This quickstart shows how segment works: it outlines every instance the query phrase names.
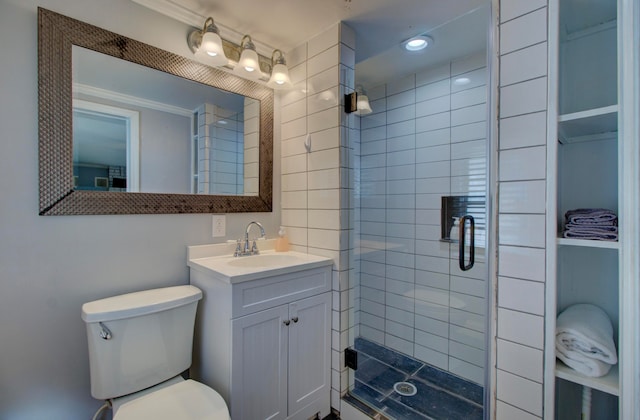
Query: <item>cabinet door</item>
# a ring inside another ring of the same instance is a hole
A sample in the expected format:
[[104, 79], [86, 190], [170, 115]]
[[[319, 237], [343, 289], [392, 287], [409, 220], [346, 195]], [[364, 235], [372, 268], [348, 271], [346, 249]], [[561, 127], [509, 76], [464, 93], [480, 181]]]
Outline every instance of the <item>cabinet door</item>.
[[252, 314], [232, 320], [231, 383], [231, 416], [234, 420], [283, 419], [287, 416], [287, 390], [288, 328], [283, 322], [289, 320], [287, 304]]
[[293, 415], [308, 404], [321, 397], [321, 393], [330, 393], [330, 370], [331, 346], [330, 337], [331, 305], [330, 292], [315, 296], [289, 304], [289, 314], [291, 321], [289, 328], [289, 385], [288, 389], [289, 401], [289, 416]]

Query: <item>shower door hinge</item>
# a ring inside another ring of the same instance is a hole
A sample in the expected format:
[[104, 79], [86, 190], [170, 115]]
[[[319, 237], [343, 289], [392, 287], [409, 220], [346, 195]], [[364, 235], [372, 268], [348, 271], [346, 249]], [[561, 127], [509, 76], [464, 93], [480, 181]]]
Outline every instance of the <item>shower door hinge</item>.
[[357, 356], [358, 354], [356, 350], [350, 348], [346, 348], [344, 351], [345, 359], [345, 366], [354, 370], [357, 370]]

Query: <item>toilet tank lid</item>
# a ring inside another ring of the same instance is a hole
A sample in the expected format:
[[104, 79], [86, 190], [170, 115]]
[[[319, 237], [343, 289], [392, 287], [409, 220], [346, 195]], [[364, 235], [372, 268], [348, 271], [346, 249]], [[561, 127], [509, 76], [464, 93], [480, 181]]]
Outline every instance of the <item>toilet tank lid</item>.
[[201, 290], [194, 286], [188, 285], [185, 285], [140, 291], [106, 298], [86, 303], [82, 307], [82, 319], [88, 323], [92, 323], [106, 321], [110, 321], [144, 315], [162, 311], [186, 305], [202, 298], [202, 294]]

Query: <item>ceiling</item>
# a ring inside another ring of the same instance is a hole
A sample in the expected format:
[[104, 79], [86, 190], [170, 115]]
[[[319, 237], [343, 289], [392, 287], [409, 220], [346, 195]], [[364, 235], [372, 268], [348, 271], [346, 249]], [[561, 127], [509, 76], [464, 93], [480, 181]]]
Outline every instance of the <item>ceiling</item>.
[[[617, 16], [617, 3], [612, 1], [592, 0], [565, 0], [560, 3], [560, 17], [562, 24], [560, 30], [561, 36], [565, 36], [604, 24], [615, 21]], [[571, 13], [576, 10], [580, 10], [580, 13]]]
[[[473, 48], [479, 49], [486, 45], [489, 19], [488, 10], [492, 0], [268, 0], [131, 0], [184, 21], [184, 16], [190, 16], [190, 24], [194, 25], [194, 17], [213, 17], [223, 36], [230, 40], [237, 39], [244, 34], [250, 34], [254, 40], [273, 48], [289, 51], [340, 21], [349, 25], [356, 32], [356, 63], [363, 63], [383, 53], [392, 55], [372, 61], [381, 77], [369, 77], [365, 84], [375, 83], [375, 79], [386, 80], [384, 74], [409, 74], [415, 66], [433, 64], [464, 53]], [[414, 57], [405, 61], [401, 55], [400, 44], [405, 40], [419, 34], [430, 34], [435, 40], [435, 46], [442, 45], [436, 59], [424, 53], [420, 59]], [[396, 63], [390, 68], [380, 68], [379, 63]], [[485, 14], [469, 13], [479, 8], [484, 8]], [[360, 78], [357, 69], [356, 78]]]

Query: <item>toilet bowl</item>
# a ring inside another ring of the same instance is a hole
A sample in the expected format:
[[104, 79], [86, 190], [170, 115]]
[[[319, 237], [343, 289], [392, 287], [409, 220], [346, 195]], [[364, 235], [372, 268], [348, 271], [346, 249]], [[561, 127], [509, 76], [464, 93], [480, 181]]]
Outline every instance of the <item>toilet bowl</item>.
[[190, 368], [194, 326], [197, 302], [202, 298], [202, 292], [198, 288], [188, 285], [149, 290], [111, 297], [83, 304], [82, 318], [86, 323], [89, 349], [91, 392], [94, 398], [108, 400], [113, 408], [113, 420], [137, 420], [141, 419], [168, 420], [188, 420], [193, 419], [230, 420], [229, 411], [224, 399], [213, 389], [196, 381], [182, 378], [181, 373]]
[[179, 378], [169, 385], [152, 387], [148, 393], [143, 391], [130, 396], [120, 398], [112, 401], [114, 414], [113, 420], [138, 420], [147, 418], [157, 420], [176, 420], [205, 419], [230, 420], [228, 409], [224, 400], [219, 394], [209, 387], [196, 381]]

